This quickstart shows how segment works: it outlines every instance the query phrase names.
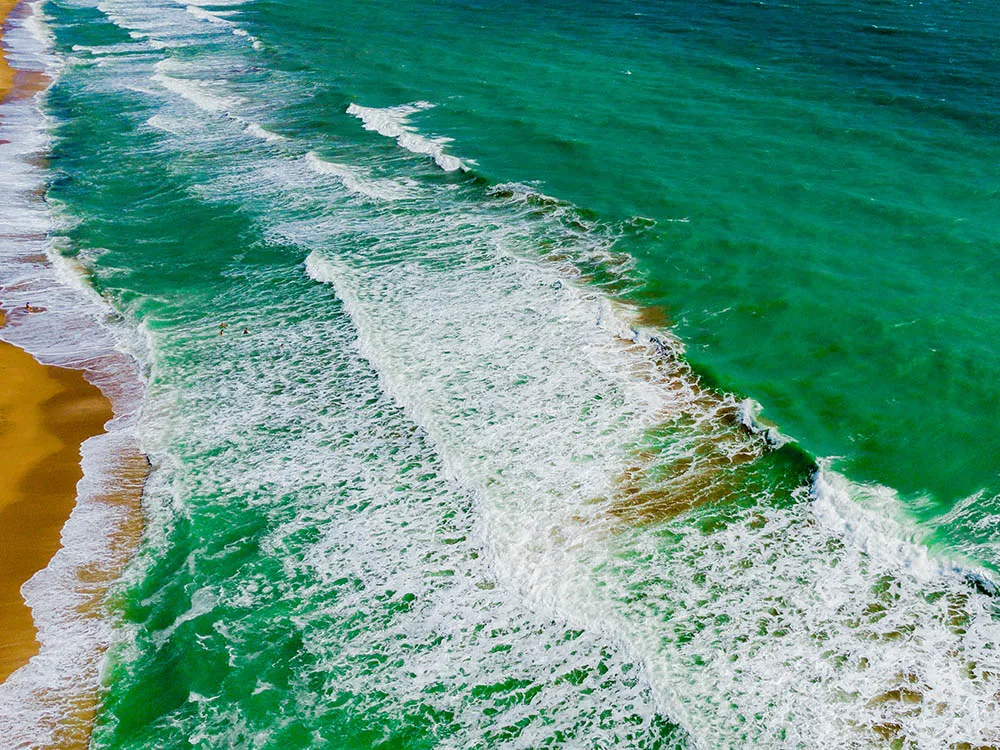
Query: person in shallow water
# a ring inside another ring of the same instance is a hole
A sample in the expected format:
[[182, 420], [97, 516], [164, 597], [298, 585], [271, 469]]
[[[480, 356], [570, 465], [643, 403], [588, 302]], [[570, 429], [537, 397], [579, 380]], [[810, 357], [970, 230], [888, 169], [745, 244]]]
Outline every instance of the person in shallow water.
[[226, 326], [227, 328], [227, 323], [223, 322], [219, 324], [219, 334], [221, 337], [224, 333]]

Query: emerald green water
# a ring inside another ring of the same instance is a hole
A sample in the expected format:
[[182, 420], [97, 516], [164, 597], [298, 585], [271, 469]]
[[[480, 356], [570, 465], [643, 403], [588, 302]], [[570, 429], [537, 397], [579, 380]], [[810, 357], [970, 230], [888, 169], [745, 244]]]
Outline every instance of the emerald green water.
[[[303, 66], [332, 109], [351, 99], [376, 107], [423, 99], [440, 103], [417, 120], [428, 130], [457, 138], [456, 153], [479, 162], [477, 172], [494, 181], [538, 181], [539, 189], [617, 222], [637, 216], [655, 219], [656, 229], [619, 245], [638, 260], [647, 282], [638, 299], [665, 306], [694, 359], [727, 386], [761, 401], [769, 416], [816, 454], [844, 456], [847, 471], [913, 494], [929, 493], [944, 506], [982, 489], [996, 494], [998, 447], [993, 415], [998, 310], [992, 290], [998, 277], [997, 107], [987, 90], [1000, 72], [991, 6], [854, 4], [672, 3], [647, 5], [596, 3], [580, 9], [549, 3], [503, 7], [479, 3], [418, 7], [316, 4], [307, 11], [274, 11], [283, 39], [275, 54], [288, 67]], [[315, 44], [323, 44], [322, 65], [314, 61]]]
[[[56, 0], [45, 5], [65, 69], [45, 102], [54, 127], [48, 200], [64, 223], [64, 252], [80, 260], [95, 287], [145, 341], [136, 352], [148, 376], [140, 433], [154, 467], [146, 493], [147, 535], [115, 599], [120, 622], [92, 747], [901, 747], [996, 742], [996, 625], [988, 571], [996, 568], [998, 305], [998, 59], [995, 9], [988, 4], [661, 2], [423, 3], [253, 2], [238, 4]], [[753, 423], [750, 398], [793, 444]]]

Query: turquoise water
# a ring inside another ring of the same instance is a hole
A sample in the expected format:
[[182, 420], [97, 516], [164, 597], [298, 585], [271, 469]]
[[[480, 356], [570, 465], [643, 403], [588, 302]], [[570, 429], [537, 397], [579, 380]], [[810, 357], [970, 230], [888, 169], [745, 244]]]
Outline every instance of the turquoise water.
[[[279, 16], [284, 38], [275, 54], [287, 67], [307, 66], [328, 107], [354, 100], [376, 107], [426, 99], [441, 105], [419, 116], [422, 127], [458, 139], [454, 150], [480, 163], [476, 171], [493, 181], [538, 181], [539, 190], [593, 211], [606, 222], [651, 217], [656, 228], [618, 246], [636, 258], [648, 282], [638, 298], [665, 306], [695, 360], [727, 386], [761, 401], [767, 414], [816, 454], [842, 456], [851, 475], [888, 484], [908, 494], [928, 494], [946, 505], [985, 488], [990, 496], [998, 492], [992, 386], [999, 365], [995, 350], [998, 211], [996, 138], [1000, 113], [990, 90], [1000, 72], [992, 4], [827, 3], [791, 4], [673, 2], [650, 4], [491, 4], [310, 6], [301, 29], [290, 15]], [[323, 65], [309, 60], [322, 43]]]
[[45, 6], [64, 70], [45, 102], [54, 127], [48, 201], [63, 224], [61, 246], [144, 342], [136, 353], [148, 377], [139, 430], [154, 467], [146, 492], [147, 535], [115, 599], [120, 619], [93, 747], [932, 747], [997, 743], [998, 640], [990, 578], [998, 559], [996, 438], [998, 189], [997, 16], [990, 3], [656, 3], [209, 3], [55, 0]]

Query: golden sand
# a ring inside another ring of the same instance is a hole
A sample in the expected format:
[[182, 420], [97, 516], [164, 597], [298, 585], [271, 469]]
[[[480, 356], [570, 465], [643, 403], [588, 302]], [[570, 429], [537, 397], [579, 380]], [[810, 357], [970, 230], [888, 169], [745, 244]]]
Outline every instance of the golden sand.
[[[42, 72], [17, 70], [11, 66], [0, 48], [0, 101], [9, 98], [23, 98], [31, 96], [47, 87], [50, 82], [50, 77]], [[2, 26], [18, 5], [20, 0], [0, 0], [0, 39], [2, 39]]]
[[39, 365], [29, 354], [8, 344], [0, 343], [0, 457], [0, 572], [0, 682], [38, 651], [31, 614], [20, 594], [20, 586], [39, 570], [46, 566], [60, 546], [60, 532], [76, 501], [76, 484], [82, 476], [79, 447], [84, 440], [103, 431], [105, 423], [112, 417], [110, 402], [77, 371]]
[[[0, 50], [0, 101], [4, 98], [12, 87], [14, 74], [7, 62], [5, 56]], [[17, 4], [19, 0], [0, 0], [0, 28], [9, 14]], [[2, 30], [0, 30], [0, 36], [2, 36]]]

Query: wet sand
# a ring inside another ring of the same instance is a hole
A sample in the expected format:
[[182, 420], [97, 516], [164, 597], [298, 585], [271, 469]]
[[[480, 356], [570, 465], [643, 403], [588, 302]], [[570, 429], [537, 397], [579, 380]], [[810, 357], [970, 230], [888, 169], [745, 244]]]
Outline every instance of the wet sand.
[[21, 584], [47, 565], [60, 546], [60, 532], [76, 502], [76, 485], [82, 476], [80, 445], [87, 438], [103, 432], [105, 423], [112, 418], [111, 403], [77, 371], [40, 365], [28, 353], [0, 341], [0, 457], [0, 580], [0, 682], [28, 661], [38, 650], [31, 613], [20, 595]]

